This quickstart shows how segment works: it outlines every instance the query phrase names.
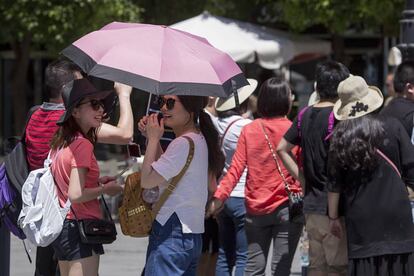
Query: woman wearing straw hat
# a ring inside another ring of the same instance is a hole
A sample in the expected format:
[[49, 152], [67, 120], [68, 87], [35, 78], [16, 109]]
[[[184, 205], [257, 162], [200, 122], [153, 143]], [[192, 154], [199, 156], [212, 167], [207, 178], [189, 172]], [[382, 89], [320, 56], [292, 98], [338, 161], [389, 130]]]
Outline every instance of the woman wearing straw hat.
[[338, 89], [339, 98], [334, 107], [335, 118], [341, 122], [337, 126], [331, 139], [329, 154], [329, 169], [332, 180], [328, 186], [329, 213], [331, 232], [340, 238], [345, 231], [338, 220], [339, 197], [342, 196], [345, 215], [349, 262], [348, 271], [350, 275], [414, 275], [414, 225], [406, 185], [414, 185], [414, 149], [407, 134], [402, 126], [395, 118], [379, 118], [372, 114], [377, 112], [383, 103], [383, 95], [378, 88], [367, 85], [364, 79], [358, 76], [351, 76], [339, 84]]
[[[248, 245], [248, 257], [245, 271], [245, 275], [264, 275], [271, 241], [273, 240], [272, 275], [284, 276], [290, 274], [290, 267], [302, 227], [302, 223], [293, 223], [289, 221], [288, 198], [282, 177], [279, 173], [267, 140], [275, 147], [292, 123], [286, 116], [290, 111], [292, 103], [292, 94], [287, 82], [275, 77], [267, 80], [261, 85], [258, 101], [258, 112], [262, 117], [245, 126], [240, 135], [235, 153], [227, 173], [220, 182], [213, 200], [210, 204], [208, 212], [213, 214], [219, 211], [239, 181], [245, 169], [248, 168], [245, 186], [246, 221], [245, 226]], [[293, 190], [300, 191], [299, 183], [293, 179], [281, 163], [281, 170]]]
[[[216, 267], [216, 276], [232, 275], [232, 271], [234, 266], [236, 276], [243, 275], [247, 258], [247, 242], [244, 224], [246, 211], [244, 200], [244, 193], [247, 170], [246, 168], [238, 183], [231, 193], [229, 199], [225, 202], [223, 210], [217, 215], [217, 219], [219, 226], [219, 250], [218, 259]], [[249, 98], [253, 93], [258, 85], [256, 79], [248, 79], [249, 85], [245, 86], [237, 91], [239, 106], [237, 106], [235, 96], [233, 95], [227, 98], [218, 98], [215, 102], [215, 109], [218, 117], [211, 118], [220, 136], [220, 146], [225, 155], [226, 160], [223, 175], [225, 175], [230, 165], [243, 127], [252, 122], [252, 120], [243, 118], [242, 114], [246, 112]]]

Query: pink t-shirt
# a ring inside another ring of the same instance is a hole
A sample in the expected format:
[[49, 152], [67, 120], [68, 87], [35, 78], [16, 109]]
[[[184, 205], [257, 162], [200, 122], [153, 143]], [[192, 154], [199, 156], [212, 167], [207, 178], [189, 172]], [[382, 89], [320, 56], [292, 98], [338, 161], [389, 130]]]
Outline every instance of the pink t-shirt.
[[[56, 155], [56, 152], [52, 152], [52, 172], [54, 176], [55, 182], [59, 187], [62, 193], [57, 189], [58, 198], [61, 206], [64, 206], [68, 196], [69, 181], [72, 168], [87, 168], [88, 170], [85, 183], [84, 188], [92, 188], [98, 186], [99, 172], [99, 168], [93, 152], [93, 145], [90, 141], [83, 137], [79, 137], [72, 142], [69, 146], [61, 150]], [[99, 219], [103, 218], [98, 199], [94, 199], [90, 201], [81, 203], [72, 203], [71, 207], [75, 212], [77, 219], [95, 218]], [[67, 216], [68, 219], [76, 219], [73, 214], [72, 210], [70, 210]]]

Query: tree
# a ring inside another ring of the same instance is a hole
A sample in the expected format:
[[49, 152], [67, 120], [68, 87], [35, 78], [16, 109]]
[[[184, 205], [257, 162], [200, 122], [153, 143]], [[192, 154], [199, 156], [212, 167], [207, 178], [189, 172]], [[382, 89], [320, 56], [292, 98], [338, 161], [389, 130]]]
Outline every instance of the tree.
[[279, 16], [280, 20], [286, 22], [293, 31], [300, 32], [314, 26], [321, 26], [331, 33], [335, 59], [342, 62], [343, 56], [344, 44], [342, 35], [347, 31], [352, 30], [356, 32], [365, 32], [369, 31], [387, 36], [397, 36], [399, 28], [399, 19], [404, 6], [405, 0], [354, 0], [350, 1], [338, 0], [285, 0], [277, 1], [265, 0], [262, 2], [267, 2], [267, 16], [272, 15]]
[[354, 28], [358, 30], [371, 30], [388, 35], [394, 35], [398, 34], [398, 19], [401, 15], [404, 6], [405, 0], [355, 0], [351, 1], [335, 0], [283, 0], [279, 3], [283, 8], [283, 20], [287, 22], [291, 28], [297, 31], [302, 31], [314, 25], [322, 25], [333, 34], [341, 34], [350, 28]]
[[51, 0], [2, 0], [0, 4], [0, 23], [2, 30], [0, 37], [0, 42], [10, 44], [15, 56], [14, 68], [10, 78], [13, 97], [14, 125], [19, 127], [23, 125], [27, 108], [26, 103], [26, 91], [27, 75], [31, 50], [46, 50], [55, 54], [78, 37], [115, 20], [130, 21], [138, 21], [141, 9], [128, 0], [73, 0], [69, 1]]

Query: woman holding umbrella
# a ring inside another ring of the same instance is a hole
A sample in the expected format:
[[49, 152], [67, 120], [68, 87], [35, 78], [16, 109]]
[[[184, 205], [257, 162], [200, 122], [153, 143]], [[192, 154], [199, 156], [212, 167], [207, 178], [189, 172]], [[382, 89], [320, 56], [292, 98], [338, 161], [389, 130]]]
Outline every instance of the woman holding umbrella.
[[[163, 117], [159, 123], [156, 114], [145, 117], [138, 124], [139, 129], [148, 139], [147, 149], [142, 167], [141, 187], [149, 189], [159, 187], [160, 193], [168, 187], [167, 182], [180, 173], [186, 162], [186, 157], [190, 151], [189, 138], [194, 144], [194, 155], [192, 161], [174, 190], [159, 211], [153, 224], [149, 240], [146, 263], [145, 275], [195, 275], [197, 262], [201, 253], [202, 241], [201, 235], [204, 231], [204, 220], [205, 210], [208, 194], [208, 185], [222, 172], [224, 165], [224, 156], [220, 149], [218, 134], [208, 114], [203, 110], [207, 102], [207, 97], [166, 95], [160, 98], [160, 107]], [[172, 128], [177, 138], [172, 141], [164, 153], [159, 142], [164, 132], [164, 125]]]

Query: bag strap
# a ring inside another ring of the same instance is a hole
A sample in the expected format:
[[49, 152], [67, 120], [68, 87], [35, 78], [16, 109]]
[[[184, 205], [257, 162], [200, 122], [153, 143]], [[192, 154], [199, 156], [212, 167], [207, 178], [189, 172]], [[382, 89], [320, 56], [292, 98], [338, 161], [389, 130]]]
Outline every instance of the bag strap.
[[20, 140], [25, 146], [26, 130], [27, 126], [32, 116], [35, 112], [36, 111], [41, 107], [40, 105], [36, 105], [31, 108], [30, 109], [27, 115], [26, 121], [25, 124], [22, 135], [21, 136]]
[[286, 178], [282, 170], [275, 152], [268, 136], [266, 132], [263, 124], [262, 121], [259, 121], [264, 134], [266, 140], [272, 156], [276, 164], [277, 169], [284, 183], [286, 192], [288, 193], [288, 195], [292, 194], [289, 183], [288, 183]]
[[328, 131], [327, 131], [328, 133], [326, 137], [325, 136], [324, 141], [326, 141], [330, 139], [333, 133], [335, 122], [334, 112], [332, 110], [329, 116], [328, 125]]
[[233, 121], [228, 125], [220, 139], [220, 148], [222, 148], [224, 141], [224, 139], [227, 133], [233, 124], [242, 119], [243, 118], [237, 118], [237, 119]]
[[401, 174], [398, 169], [396, 165], [381, 151], [378, 149], [376, 149], [376, 152], [386, 161], [387, 161], [396, 172], [399, 176], [401, 179]]
[[161, 195], [159, 200], [154, 204], [152, 208], [152, 212], [153, 218], [157, 218], [156, 217], [159, 211], [163, 205], [175, 189], [178, 183], [184, 175], [192, 161], [194, 154], [194, 142], [191, 138], [187, 136], [182, 136], [187, 139], [190, 145], [190, 147], [186, 162], [184, 166], [181, 170], [179, 174], [172, 179], [171, 182]]

